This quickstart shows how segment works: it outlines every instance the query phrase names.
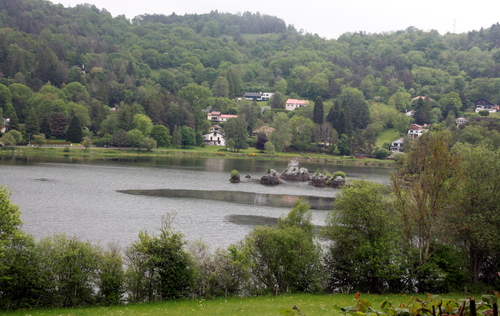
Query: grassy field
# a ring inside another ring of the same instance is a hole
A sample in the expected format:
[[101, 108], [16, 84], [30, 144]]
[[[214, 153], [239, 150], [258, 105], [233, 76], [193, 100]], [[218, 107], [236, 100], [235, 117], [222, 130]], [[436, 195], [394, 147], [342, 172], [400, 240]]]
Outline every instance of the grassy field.
[[400, 138], [400, 135], [398, 131], [394, 129], [386, 129], [378, 135], [377, 141], [376, 144], [377, 147], [383, 147], [383, 145], [389, 143], [389, 144], [396, 140]]
[[[249, 316], [256, 315], [280, 315], [280, 309], [290, 309], [296, 305], [304, 316], [322, 315], [343, 316], [339, 308], [355, 305], [354, 295], [325, 295], [295, 294], [293, 295], [270, 296], [260, 297], [219, 299], [209, 300], [188, 300], [141, 304], [135, 304], [120, 306], [87, 308], [57, 309], [22, 310], [6, 312], [5, 315], [19, 316], [36, 315], [50, 316], [54, 315], [63, 316], [118, 315], [122, 316], [131, 315], [195, 315], [199, 316], [210, 315], [224, 316], [241, 315]], [[372, 301], [374, 308], [378, 310], [381, 302], [388, 300], [393, 304], [408, 303], [413, 296], [401, 295], [371, 295], [365, 294], [360, 297]], [[444, 295], [443, 298], [458, 299], [465, 297], [456, 295]], [[418, 296], [423, 299], [425, 295]]]

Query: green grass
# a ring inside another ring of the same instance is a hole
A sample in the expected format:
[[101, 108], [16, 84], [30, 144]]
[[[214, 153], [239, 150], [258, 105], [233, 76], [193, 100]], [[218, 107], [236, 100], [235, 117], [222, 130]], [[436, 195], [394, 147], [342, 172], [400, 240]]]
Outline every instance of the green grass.
[[378, 135], [378, 136], [376, 144], [377, 147], [381, 147], [386, 143], [390, 143], [400, 138], [401, 137], [398, 131], [394, 129], [387, 129], [383, 131]]
[[[242, 298], [236, 298], [205, 300], [201, 299], [140, 304], [134, 304], [121, 306], [103, 307], [59, 309], [21, 310], [5, 313], [5, 315], [34, 315], [55, 315], [70, 316], [103, 315], [118, 315], [122, 316], [131, 315], [195, 315], [199, 316], [208, 315], [226, 316], [239, 315], [251, 316], [256, 315], [280, 315], [279, 310], [296, 306], [300, 309], [301, 313], [309, 316], [320, 315], [342, 316], [339, 307], [351, 306], [355, 304], [354, 295], [328, 295], [295, 294], [289, 295]], [[375, 309], [379, 309], [380, 303], [387, 299], [393, 304], [408, 303], [413, 296], [409, 295], [375, 295], [363, 294], [362, 298], [371, 300]], [[465, 297], [457, 295], [444, 295], [443, 298], [459, 299]], [[420, 298], [425, 298], [425, 295], [419, 295]]]

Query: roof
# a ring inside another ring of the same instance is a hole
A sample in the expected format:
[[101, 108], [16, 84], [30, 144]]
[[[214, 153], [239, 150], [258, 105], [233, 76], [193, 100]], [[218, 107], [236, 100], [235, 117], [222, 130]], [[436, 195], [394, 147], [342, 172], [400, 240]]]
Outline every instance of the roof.
[[261, 97], [262, 95], [262, 93], [256, 92], [245, 92], [244, 96], [247, 97]]
[[239, 116], [237, 115], [227, 114], [223, 114], [219, 116], [222, 118], [236, 118]]
[[217, 111], [213, 111], [208, 114], [212, 116], [218, 115], [221, 115], [221, 112]]
[[307, 104], [307, 100], [290, 99], [289, 98], [286, 102], [286, 104], [301, 104], [303, 105]]
[[431, 101], [435, 101], [433, 99], [427, 96], [418, 96], [411, 99], [411, 100], [426, 99], [427, 99]]
[[496, 105], [487, 99], [485, 98], [481, 98], [477, 100], [473, 103], [477, 106], [480, 105], [487, 105], [494, 106]]
[[257, 134], [263, 133], [267, 135], [270, 135], [275, 129], [275, 128], [268, 126], [262, 126], [260, 127], [252, 132], [252, 133]]
[[215, 134], [219, 135], [223, 137], [225, 136], [224, 133], [221, 132], [217, 130], [213, 131], [212, 131], [208, 133], [205, 133], [204, 136], [207, 135], [211, 135]]
[[410, 124], [410, 125], [409, 129], [413, 130], [417, 130], [422, 129], [422, 126], [421, 126], [417, 124]]

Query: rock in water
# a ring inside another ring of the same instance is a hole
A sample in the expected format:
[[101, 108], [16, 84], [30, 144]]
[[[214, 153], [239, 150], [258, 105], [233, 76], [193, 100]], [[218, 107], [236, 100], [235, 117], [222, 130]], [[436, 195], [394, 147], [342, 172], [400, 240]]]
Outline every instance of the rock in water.
[[282, 183], [283, 182], [280, 178], [278, 172], [274, 169], [269, 169], [261, 178], [260, 182], [261, 184], [270, 185], [277, 185]]
[[281, 174], [281, 178], [285, 180], [300, 181], [309, 181], [310, 179], [309, 175], [308, 170], [307, 168], [299, 168], [299, 164], [297, 160], [293, 159], [288, 163], [287, 169]]

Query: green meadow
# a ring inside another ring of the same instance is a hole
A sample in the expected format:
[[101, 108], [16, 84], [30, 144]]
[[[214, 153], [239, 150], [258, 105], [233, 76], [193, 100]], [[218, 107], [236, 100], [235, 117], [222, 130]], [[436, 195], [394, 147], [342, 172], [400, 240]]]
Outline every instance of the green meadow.
[[[210, 315], [224, 316], [243, 315], [247, 316], [258, 315], [281, 315], [280, 310], [285, 309], [292, 309], [295, 305], [303, 315], [311, 316], [316, 315], [328, 315], [339, 316], [343, 315], [339, 307], [351, 306], [355, 304], [354, 294], [319, 295], [307, 294], [293, 294], [289, 295], [272, 296], [205, 300], [201, 299], [172, 301], [105, 307], [54, 309], [26, 310], [18, 310], [11, 312], [5, 312], [5, 315], [14, 316], [53, 316], [74, 316], [107, 315], [111, 316], [142, 315], [195, 315], [199, 316]], [[379, 309], [381, 303], [386, 300], [394, 305], [407, 304], [416, 296], [410, 295], [380, 295], [362, 294], [360, 297], [372, 301], [374, 309]], [[457, 300], [466, 297], [458, 294], [442, 295], [443, 298]], [[424, 299], [426, 295], [418, 295], [419, 298]]]

